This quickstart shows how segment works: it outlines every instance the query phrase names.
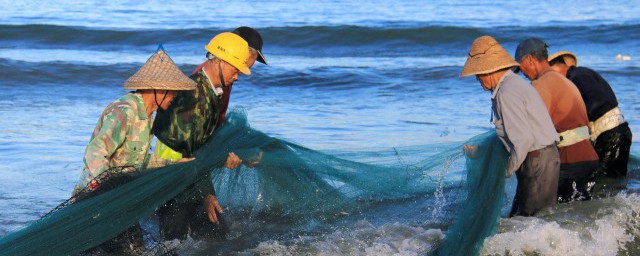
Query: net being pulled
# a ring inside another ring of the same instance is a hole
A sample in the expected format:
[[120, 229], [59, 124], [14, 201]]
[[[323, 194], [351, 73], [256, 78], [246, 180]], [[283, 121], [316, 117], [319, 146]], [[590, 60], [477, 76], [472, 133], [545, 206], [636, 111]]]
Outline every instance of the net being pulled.
[[[245, 112], [233, 110], [206, 144], [194, 153], [196, 160], [155, 169], [139, 169], [135, 172], [121, 173], [114, 172], [109, 178], [114, 186], [105, 181], [105, 190], [85, 198], [72, 198], [37, 221], [0, 239], [0, 255], [65, 255], [82, 253], [111, 239], [150, 216], [165, 203], [204, 179], [212, 179], [218, 199], [228, 208], [244, 209], [249, 219], [266, 214], [295, 220], [294, 225], [334, 220], [366, 209], [377, 202], [420, 197], [433, 197], [435, 191], [443, 187], [438, 181], [447, 172], [452, 161], [464, 161], [465, 157], [460, 144], [443, 147], [416, 164], [408, 165], [402, 163], [386, 166], [356, 162], [312, 150], [299, 145], [269, 136], [250, 127]], [[447, 255], [477, 254], [484, 238], [494, 232], [503, 203], [504, 187], [504, 165], [508, 156], [492, 131], [475, 137], [464, 144], [479, 146], [473, 157], [466, 158], [466, 180], [463, 185], [467, 195], [438, 252]], [[240, 171], [222, 168], [230, 151], [246, 160], [261, 155], [259, 164], [253, 168], [243, 167]], [[161, 254], [166, 252], [147, 244], [148, 254]]]

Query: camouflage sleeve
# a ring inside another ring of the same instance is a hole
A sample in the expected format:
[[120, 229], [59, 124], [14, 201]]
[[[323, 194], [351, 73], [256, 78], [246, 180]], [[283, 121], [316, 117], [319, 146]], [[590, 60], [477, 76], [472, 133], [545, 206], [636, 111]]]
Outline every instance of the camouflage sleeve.
[[191, 153], [191, 143], [193, 138], [191, 133], [195, 104], [195, 100], [193, 95], [188, 93], [181, 93], [176, 97], [167, 110], [159, 112], [156, 115], [153, 126], [153, 133], [161, 142], [170, 147], [170, 148], [187, 156]]
[[127, 116], [135, 114], [132, 110], [116, 107], [111, 111], [102, 117], [102, 124], [98, 131], [89, 143], [85, 151], [84, 161], [89, 170], [86, 179], [90, 180], [96, 177], [105, 171], [109, 169], [109, 161], [114, 152], [122, 145], [125, 140], [127, 128]]

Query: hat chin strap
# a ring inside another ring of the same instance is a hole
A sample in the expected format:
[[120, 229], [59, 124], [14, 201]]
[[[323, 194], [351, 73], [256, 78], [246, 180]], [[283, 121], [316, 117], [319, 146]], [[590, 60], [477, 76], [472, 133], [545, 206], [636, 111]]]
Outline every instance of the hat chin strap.
[[158, 108], [158, 109], [165, 110], [163, 109], [162, 109], [161, 105], [165, 100], [168, 93], [167, 89], [166, 91], [165, 89], [165, 93], [160, 103], [159, 104], [157, 100], [156, 89], [154, 89], [154, 100]]
[[221, 65], [221, 61], [218, 62], [219, 72], [219, 77], [222, 87], [225, 88], [226, 86], [222, 70]]

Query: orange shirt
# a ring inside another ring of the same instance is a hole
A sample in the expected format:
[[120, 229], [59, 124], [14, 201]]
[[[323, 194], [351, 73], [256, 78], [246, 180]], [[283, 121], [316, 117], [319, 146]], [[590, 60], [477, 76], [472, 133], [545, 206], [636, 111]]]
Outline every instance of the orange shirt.
[[[579, 127], [588, 125], [588, 119], [585, 104], [577, 87], [569, 80], [554, 70], [548, 68], [540, 74], [537, 79], [531, 82], [540, 95], [548, 110], [557, 132], [559, 133]], [[570, 146], [559, 148], [561, 163], [566, 164], [587, 161], [597, 161], [598, 157], [590, 141], [587, 139]]]

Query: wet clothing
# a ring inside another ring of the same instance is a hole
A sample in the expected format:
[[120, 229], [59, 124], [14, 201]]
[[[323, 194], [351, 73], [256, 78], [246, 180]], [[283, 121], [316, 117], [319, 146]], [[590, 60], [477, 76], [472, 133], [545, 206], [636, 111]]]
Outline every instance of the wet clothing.
[[555, 145], [550, 145], [542, 149], [535, 151], [529, 153], [526, 159], [520, 167], [516, 174], [518, 182], [515, 198], [514, 199], [510, 216], [531, 216], [545, 207], [553, 205], [557, 203], [558, 175], [558, 171], [560, 167], [560, 163], [558, 150]]
[[515, 171], [518, 181], [517, 190], [513, 205], [511, 216], [520, 215], [531, 216], [545, 207], [550, 206], [556, 203], [557, 186], [560, 162], [558, 152], [555, 144], [558, 140], [558, 135], [554, 129], [552, 121], [540, 96], [524, 79], [509, 70], [505, 73], [492, 93], [492, 108], [495, 116], [494, 123], [498, 136], [510, 154], [506, 172], [508, 177]]
[[[215, 224], [210, 221], [206, 210], [204, 204], [205, 193], [191, 198], [176, 198], [172, 199], [160, 208], [157, 212], [159, 219], [160, 234], [164, 240], [182, 239], [186, 239], [188, 234], [195, 239], [225, 238], [226, 232], [225, 227], [223, 223], [219, 224]], [[221, 216], [218, 216], [218, 220], [222, 222]], [[187, 190], [193, 190], [195, 186], [193, 186]]]
[[632, 142], [632, 133], [627, 123], [624, 123], [616, 127], [600, 134], [593, 145], [600, 158], [599, 164], [596, 174], [598, 176], [602, 175], [610, 177], [625, 177], [627, 174], [629, 155]]
[[151, 121], [148, 117], [146, 111], [141, 95], [135, 92], [131, 92], [112, 103], [103, 111], [85, 151], [83, 173], [80, 184], [77, 185], [74, 193], [88, 184], [92, 179], [97, 178], [107, 170], [114, 169], [128, 171], [132, 171], [142, 166], [147, 158], [152, 136], [151, 133]]
[[523, 79], [509, 70], [505, 74], [498, 83], [492, 94], [492, 104], [493, 112], [495, 117], [493, 121], [496, 128], [496, 132], [505, 147], [510, 154], [507, 170], [507, 176], [509, 176], [518, 169], [527, 156], [528, 152], [540, 149], [553, 144], [558, 140], [558, 135], [555, 130], [552, 121], [542, 100], [537, 92]]
[[[533, 86], [540, 94], [547, 108], [552, 119], [557, 132], [562, 133], [581, 127], [583, 128], [589, 124], [585, 105], [578, 89], [573, 83], [559, 73], [547, 67], [536, 79], [532, 81]], [[588, 191], [572, 187], [574, 182], [582, 186], [586, 179], [590, 179], [596, 170], [598, 157], [588, 137], [585, 137], [583, 140], [571, 145], [559, 147], [560, 158], [561, 162], [560, 170], [561, 182], [558, 189], [559, 192], [570, 191], [581, 191], [588, 194]], [[565, 192], [564, 196], [559, 194], [562, 203], [568, 201]], [[590, 199], [590, 196], [577, 197], [586, 200]], [[575, 169], [581, 169], [579, 172]]]
[[[605, 79], [593, 70], [588, 68], [571, 66], [567, 71], [567, 78], [575, 84], [579, 91], [585, 103], [589, 121], [594, 122], [611, 110], [618, 107], [617, 99], [612, 89]], [[599, 175], [605, 175], [611, 177], [622, 177], [626, 176], [630, 148], [632, 139], [632, 135], [627, 123], [623, 123], [617, 127], [600, 134], [593, 142], [594, 147], [600, 160], [597, 173]]]
[[597, 169], [598, 162], [594, 161], [584, 161], [586, 162], [581, 162], [569, 164], [561, 164], [560, 168], [561, 170], [558, 185], [558, 199], [561, 203], [573, 201], [590, 200], [592, 197], [592, 188], [595, 183], [594, 181], [593, 170]]

